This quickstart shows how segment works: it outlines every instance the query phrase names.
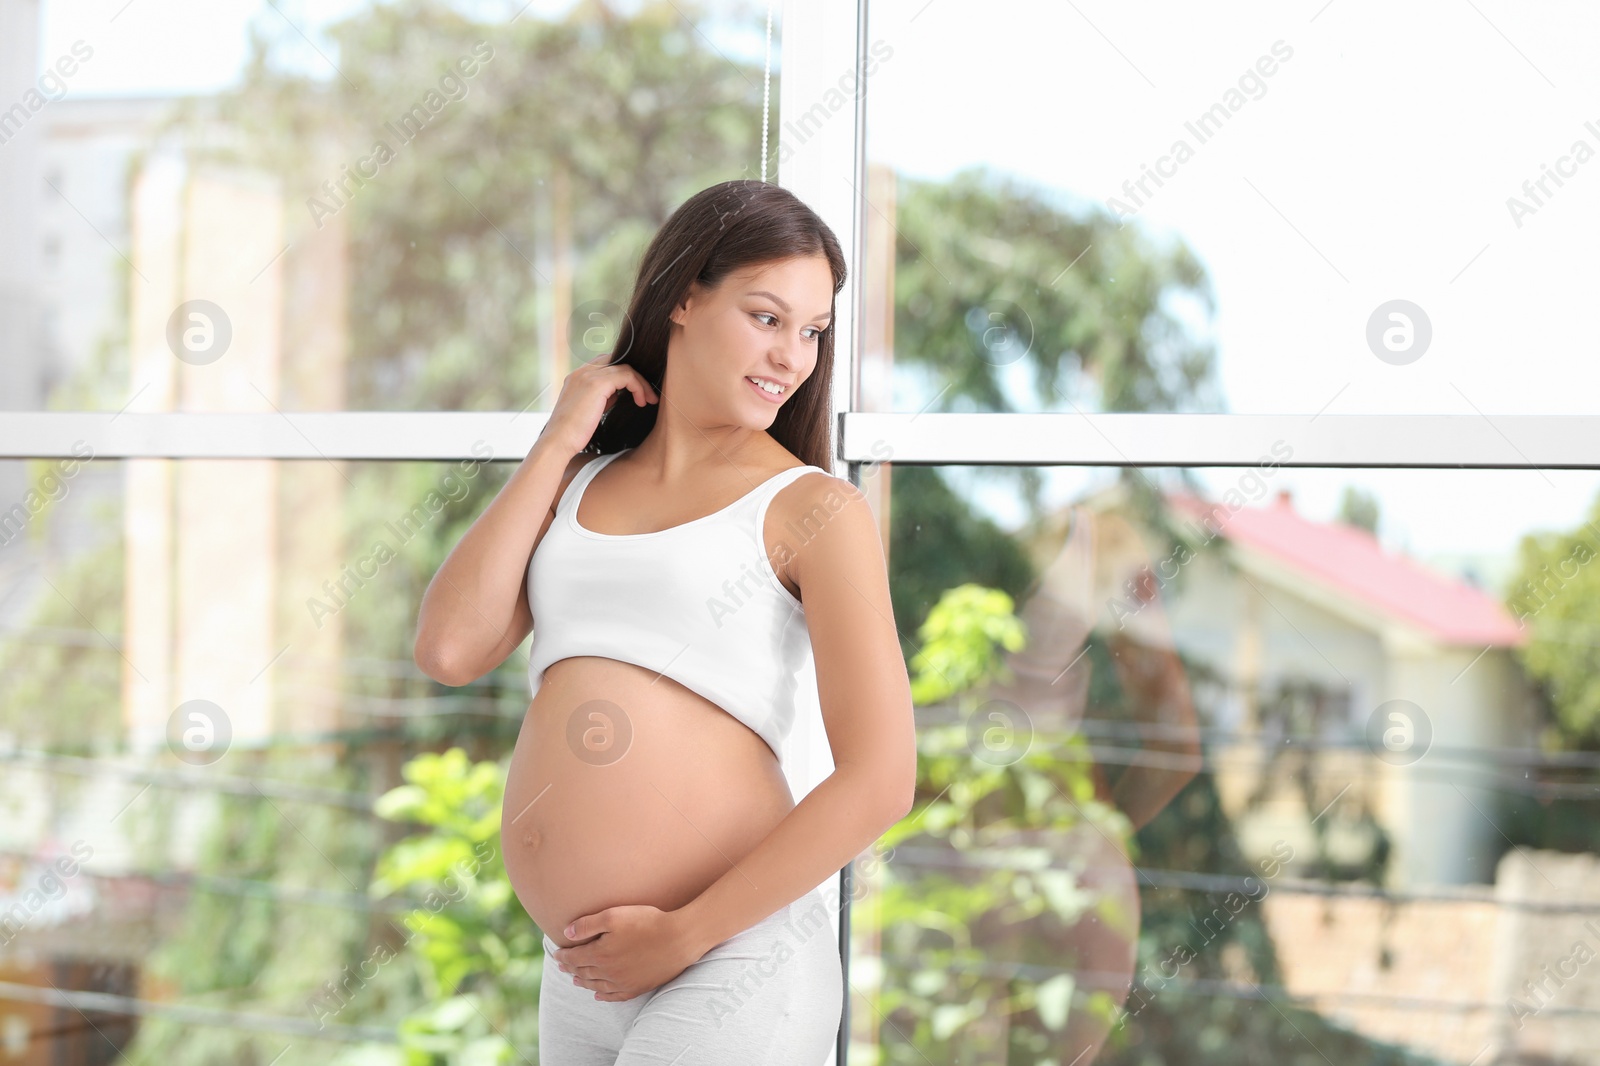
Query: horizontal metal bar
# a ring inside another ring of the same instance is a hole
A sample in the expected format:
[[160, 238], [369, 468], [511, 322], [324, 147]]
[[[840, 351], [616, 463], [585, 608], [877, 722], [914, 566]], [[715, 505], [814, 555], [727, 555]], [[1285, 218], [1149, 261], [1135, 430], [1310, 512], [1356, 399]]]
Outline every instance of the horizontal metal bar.
[[[1243, 466], [1517, 469], [1600, 469], [1600, 416], [1112, 414], [842, 412], [838, 415], [841, 462], [894, 462], [912, 465]], [[530, 450], [548, 418], [548, 412], [419, 412], [129, 413], [0, 411], [0, 458], [234, 458], [441, 461], [520, 461]]]
[[1209, 894], [1238, 892], [1253, 896], [1270, 880], [1269, 890], [1291, 895], [1313, 895], [1331, 898], [1377, 899], [1388, 903], [1419, 902], [1448, 902], [1490, 906], [1532, 913], [1569, 914], [1600, 914], [1600, 902], [1586, 899], [1552, 900], [1498, 895], [1494, 885], [1431, 885], [1410, 889], [1390, 889], [1361, 882], [1284, 877], [1273, 879], [1243, 874], [1212, 874], [1196, 871], [1139, 866], [1110, 861], [1085, 869], [1080, 859], [1067, 860], [1050, 853], [1042, 864], [1025, 859], [1021, 853], [1033, 849], [1048, 849], [1066, 839], [1066, 830], [1034, 829], [1012, 843], [963, 849], [948, 845], [899, 844], [890, 849], [883, 861], [894, 868], [903, 884], [916, 878], [909, 871], [921, 869], [993, 869], [1017, 872], [1047, 870], [1083, 875], [1128, 870], [1149, 887], [1181, 889]]
[[0, 411], [0, 458], [83, 458], [86, 447], [94, 458], [233, 458], [391, 460], [521, 460], [528, 452], [548, 419], [548, 412], [298, 412], [202, 413], [20, 412]]
[[855, 412], [842, 415], [840, 451], [845, 462], [904, 462], [922, 464], [1132, 466], [1227, 466], [1471, 468], [1482, 469], [1600, 469], [1600, 416], [1340, 415], [965, 413], [900, 414]]
[[0, 748], [0, 764], [6, 764], [7, 779], [15, 779], [21, 772], [10, 764], [43, 772], [70, 774], [101, 780], [112, 778], [158, 785], [193, 794], [198, 791], [225, 792], [249, 797], [311, 803], [342, 808], [376, 820], [382, 818], [372, 810], [372, 795], [365, 791], [351, 791], [309, 786], [257, 776], [174, 772], [154, 763], [131, 757], [89, 757], [65, 755], [34, 749]]
[[309, 1017], [276, 1015], [186, 1003], [150, 1000], [101, 991], [49, 989], [13, 982], [0, 982], [0, 1000], [32, 1003], [74, 1009], [83, 1014], [124, 1015], [157, 1017], [190, 1025], [208, 1025], [243, 1031], [265, 1032], [311, 1039], [357, 1043], [372, 1042], [396, 1045], [399, 1041], [395, 1028], [390, 1026], [330, 1024], [308, 1012]]

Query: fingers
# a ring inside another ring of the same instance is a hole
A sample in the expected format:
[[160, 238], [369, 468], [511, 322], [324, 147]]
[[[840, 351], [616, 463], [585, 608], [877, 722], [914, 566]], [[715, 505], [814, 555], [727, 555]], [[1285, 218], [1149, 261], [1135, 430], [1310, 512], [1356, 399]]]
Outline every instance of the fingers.
[[574, 963], [569, 960], [565, 962], [556, 959], [557, 968], [560, 972], [570, 974], [579, 979], [586, 981], [604, 981], [596, 972], [599, 968], [599, 964], [591, 963]]
[[601, 1001], [627, 1001], [643, 993], [621, 990], [595, 990], [594, 999]]
[[621, 372], [622, 381], [618, 384], [613, 385], [605, 403], [605, 409], [608, 413], [625, 390], [631, 393], [636, 406], [642, 407], [649, 403], [658, 403], [660, 399], [659, 392], [637, 371], [626, 364], [605, 364], [604, 369], [614, 369]]
[[613, 368], [621, 372], [624, 381], [618, 388], [626, 388], [634, 394], [637, 403], [656, 402], [659, 398], [657, 391], [646, 378], [633, 367], [621, 362], [608, 364], [608, 368]]
[[594, 999], [602, 1001], [624, 1001], [632, 999], [641, 994], [643, 990], [637, 991], [631, 991], [620, 989], [612, 982], [601, 979], [588, 978], [578, 975], [573, 975], [572, 982], [576, 986], [594, 993]]
[[636, 371], [632, 371], [632, 377], [628, 386], [634, 394], [636, 405], [641, 406], [646, 404], [659, 402], [659, 393], [645, 378]]

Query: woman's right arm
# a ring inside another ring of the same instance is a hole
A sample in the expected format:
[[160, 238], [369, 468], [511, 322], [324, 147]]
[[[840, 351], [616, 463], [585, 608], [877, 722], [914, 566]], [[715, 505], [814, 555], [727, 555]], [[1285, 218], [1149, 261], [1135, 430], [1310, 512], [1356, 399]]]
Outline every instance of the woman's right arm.
[[526, 575], [533, 554], [551, 522], [559, 496], [582, 464], [595, 458], [584, 451], [601, 419], [623, 392], [632, 392], [636, 405], [659, 402], [658, 392], [628, 364], [602, 362], [604, 355], [570, 372], [543, 431], [522, 463], [445, 559], [422, 597], [413, 652], [414, 663], [428, 676], [448, 686], [466, 685], [494, 669], [522, 642], [534, 625], [526, 594]]
[[566, 453], [540, 440], [446, 558], [422, 598], [413, 653], [417, 666], [432, 679], [451, 686], [466, 685], [498, 666], [531, 632], [533, 620], [527, 600], [525, 575], [533, 553], [551, 524], [556, 503], [574, 473], [593, 455]]

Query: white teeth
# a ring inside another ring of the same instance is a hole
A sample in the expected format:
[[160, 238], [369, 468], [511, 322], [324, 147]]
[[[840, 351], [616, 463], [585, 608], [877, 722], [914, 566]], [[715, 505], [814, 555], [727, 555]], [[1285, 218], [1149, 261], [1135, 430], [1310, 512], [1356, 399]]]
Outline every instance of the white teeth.
[[780, 394], [784, 391], [782, 387], [771, 383], [752, 378], [747, 378], [765, 391], [775, 394]]

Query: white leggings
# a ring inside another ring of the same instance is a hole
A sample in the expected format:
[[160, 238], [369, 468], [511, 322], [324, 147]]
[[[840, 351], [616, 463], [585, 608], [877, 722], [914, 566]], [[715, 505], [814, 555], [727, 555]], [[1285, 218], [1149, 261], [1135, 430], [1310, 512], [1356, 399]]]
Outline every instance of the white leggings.
[[822, 1066], [835, 1042], [842, 1014], [843, 978], [836, 936], [821, 892], [816, 889], [747, 929], [721, 942], [667, 983], [627, 1001], [601, 1001], [558, 968], [552, 953], [560, 948], [546, 936], [538, 1019], [539, 1063], [546, 1066]]

